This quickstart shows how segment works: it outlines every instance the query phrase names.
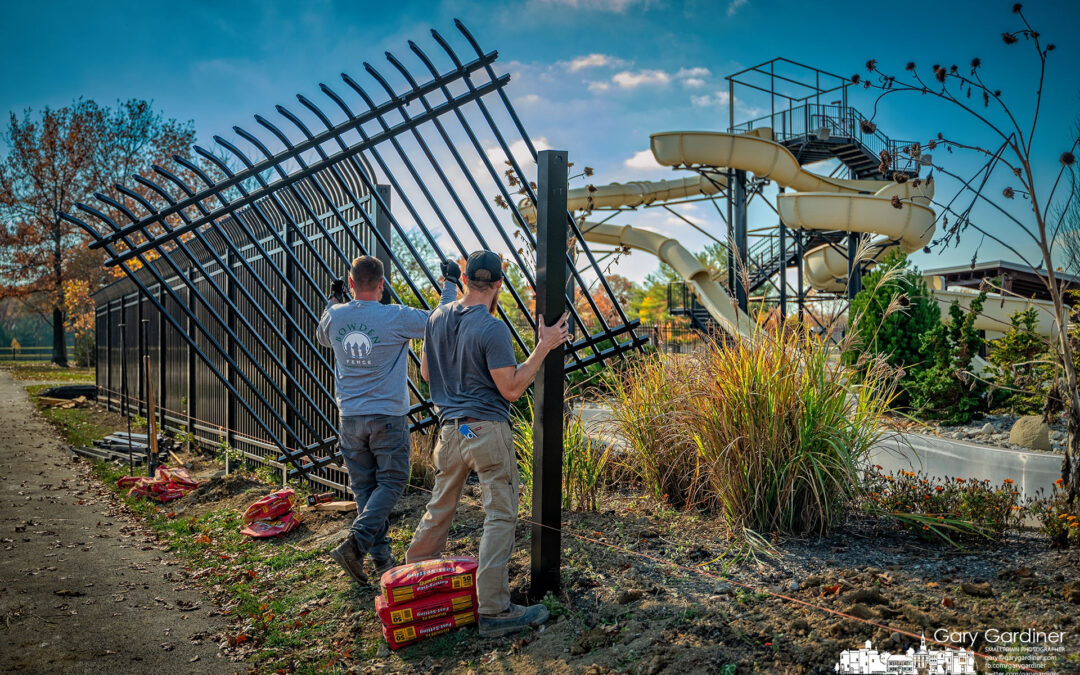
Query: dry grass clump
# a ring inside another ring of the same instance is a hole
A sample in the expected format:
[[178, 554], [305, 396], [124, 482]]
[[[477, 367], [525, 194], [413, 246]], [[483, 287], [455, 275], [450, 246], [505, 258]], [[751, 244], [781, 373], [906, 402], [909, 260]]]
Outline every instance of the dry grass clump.
[[869, 451], [885, 432], [882, 420], [895, 394], [895, 375], [876, 361], [864, 361], [855, 367], [842, 364], [835, 356], [838, 351], [806, 329], [791, 329], [777, 334], [757, 329], [750, 338], [715, 344], [694, 355], [681, 358], [647, 357], [626, 370], [613, 388], [614, 426], [627, 444], [624, 466], [643, 486], [676, 508], [700, 507], [717, 512], [735, 532], [821, 533], [839, 521], [858, 491], [859, 475]]

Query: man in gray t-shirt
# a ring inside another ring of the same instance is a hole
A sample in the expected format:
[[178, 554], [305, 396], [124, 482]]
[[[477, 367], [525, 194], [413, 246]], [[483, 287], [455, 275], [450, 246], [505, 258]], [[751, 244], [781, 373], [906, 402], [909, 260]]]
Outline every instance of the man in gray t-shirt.
[[[429, 312], [405, 306], [379, 303], [385, 283], [382, 261], [368, 255], [354, 259], [349, 276], [352, 301], [345, 303], [343, 283], [337, 280], [316, 332], [319, 343], [334, 349], [336, 398], [340, 413], [339, 442], [357, 507], [357, 515], [345, 540], [330, 554], [358, 584], [368, 584], [362, 558], [370, 552], [376, 575], [395, 565], [387, 535], [389, 515], [404, 490], [409, 471], [409, 447], [407, 368], [409, 340], [422, 338]], [[453, 261], [442, 264], [445, 281], [442, 303], [456, 299], [456, 280], [461, 271]]]
[[501, 259], [491, 251], [478, 251], [469, 256], [466, 266], [467, 294], [460, 300], [435, 309], [428, 320], [421, 370], [429, 385], [441, 426], [433, 457], [436, 473], [432, 496], [405, 558], [409, 563], [438, 557], [444, 548], [462, 487], [470, 471], [476, 471], [481, 483], [485, 521], [479, 548], [479, 563], [476, 579], [480, 635], [495, 638], [543, 623], [550, 614], [542, 604], [525, 607], [511, 603], [507, 567], [513, 548], [518, 506], [518, 472], [509, 420], [509, 403], [518, 399], [532, 382], [545, 356], [568, 340], [569, 333], [565, 314], [554, 326], [546, 326], [539, 316], [537, 346], [524, 363], [517, 365], [509, 328], [494, 316], [503, 279]]

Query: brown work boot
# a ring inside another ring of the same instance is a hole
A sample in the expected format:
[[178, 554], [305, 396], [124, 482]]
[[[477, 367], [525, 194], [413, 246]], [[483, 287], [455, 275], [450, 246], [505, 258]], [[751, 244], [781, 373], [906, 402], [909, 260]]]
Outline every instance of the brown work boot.
[[373, 568], [373, 572], [376, 578], [380, 579], [384, 573], [397, 565], [397, 561], [391, 556], [384, 560], [378, 560], [373, 557], [372, 560]]
[[357, 549], [354, 541], [352, 537], [348, 536], [341, 544], [330, 552], [331, 557], [341, 566], [352, 579], [355, 583], [366, 586], [369, 585], [369, 579], [363, 569], [363, 558]]
[[488, 638], [499, 637], [518, 632], [524, 629], [541, 625], [550, 617], [549, 610], [542, 604], [526, 606], [511, 604], [509, 608], [500, 614], [488, 616], [480, 615], [478, 628], [480, 636]]

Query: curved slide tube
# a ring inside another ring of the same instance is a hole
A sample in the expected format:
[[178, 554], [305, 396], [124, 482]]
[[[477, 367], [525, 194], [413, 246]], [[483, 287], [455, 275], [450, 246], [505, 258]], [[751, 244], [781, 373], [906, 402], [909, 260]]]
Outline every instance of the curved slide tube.
[[582, 226], [582, 234], [588, 242], [617, 246], [625, 246], [650, 253], [672, 267], [691, 287], [701, 304], [726, 332], [735, 336], [745, 335], [753, 320], [739, 309], [729, 294], [711, 275], [710, 270], [701, 263], [696, 256], [674, 239], [652, 231], [623, 226], [585, 222]]
[[[669, 166], [733, 168], [750, 171], [760, 178], [767, 178], [786, 188], [795, 189], [797, 193], [778, 195], [778, 209], [785, 224], [795, 229], [851, 231], [879, 235], [873, 255], [876, 260], [888, 249], [880, 244], [895, 243], [908, 253], [921, 249], [931, 240], [934, 230], [934, 212], [927, 206], [933, 195], [933, 184], [925, 181], [898, 183], [889, 181], [853, 180], [824, 177], [805, 170], [787, 148], [771, 140], [771, 129], [759, 129], [757, 135], [710, 132], [666, 132], [651, 135], [651, 148], [658, 163]], [[847, 285], [847, 256], [828, 245], [808, 251], [804, 257], [804, 271], [811, 286], [819, 290], [842, 291]]]
[[[688, 284], [702, 305], [726, 332], [735, 336], [744, 336], [752, 321], [748, 315], [741, 311], [728, 293], [712, 276], [710, 270], [701, 263], [695, 255], [674, 239], [655, 232], [626, 226], [585, 222], [580, 227], [584, 238], [587, 242], [616, 246], [624, 246], [649, 253], [672, 267]], [[662, 201], [717, 193], [726, 183], [725, 176], [712, 174], [707, 178], [701, 175], [680, 180], [640, 181], [595, 186], [593, 190], [578, 188], [568, 190], [568, 208], [572, 211], [642, 205]], [[529, 199], [522, 199], [518, 205], [519, 212], [528, 223], [536, 223], [536, 208]]]

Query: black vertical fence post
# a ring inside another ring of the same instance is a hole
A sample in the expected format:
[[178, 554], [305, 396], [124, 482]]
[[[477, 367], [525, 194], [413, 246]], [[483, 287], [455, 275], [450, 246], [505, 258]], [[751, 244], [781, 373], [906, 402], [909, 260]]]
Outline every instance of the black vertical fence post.
[[[564, 355], [561, 347], [549, 353], [541, 366], [535, 381], [533, 434], [534, 444], [532, 513], [535, 522], [532, 527], [531, 569], [531, 594], [540, 599], [548, 592], [556, 593], [560, 586], [562, 469], [564, 398]], [[543, 316], [545, 325], [552, 325], [560, 319], [566, 308], [567, 244], [567, 151], [545, 150], [538, 155], [536, 297], [536, 311]]]
[[[195, 378], [195, 357], [191, 343], [188, 343], [185, 350], [186, 394], [187, 433], [195, 434], [194, 424], [195, 408]], [[192, 335], [192, 324], [190, 315], [186, 315], [185, 322], [185, 331], [188, 336]], [[195, 282], [194, 270], [192, 266], [187, 267], [187, 278]], [[191, 305], [192, 295], [190, 289], [184, 289], [187, 304]]]
[[[392, 264], [391, 251], [385, 246], [375, 244], [379, 240], [373, 235], [365, 240], [371, 241], [376, 257], [383, 262], [385, 276], [387, 280], [383, 294], [380, 300], [383, 304], [389, 304], [391, 300], [391, 274]], [[381, 239], [389, 244], [391, 240], [391, 224], [388, 212], [376, 203], [375, 210], [374, 227]], [[377, 185], [376, 190], [383, 203], [392, 209], [391, 202], [392, 193], [390, 185]]]

